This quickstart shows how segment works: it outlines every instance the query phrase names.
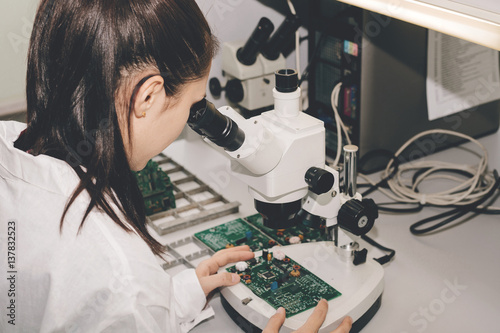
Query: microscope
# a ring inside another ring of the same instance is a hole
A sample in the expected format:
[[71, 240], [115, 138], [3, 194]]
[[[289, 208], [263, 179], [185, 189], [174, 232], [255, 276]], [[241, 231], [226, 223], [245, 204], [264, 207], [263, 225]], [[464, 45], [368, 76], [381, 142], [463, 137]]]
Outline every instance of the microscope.
[[223, 74], [228, 80], [223, 89], [218, 78], [212, 78], [209, 83], [210, 92], [214, 97], [218, 98], [224, 90], [228, 100], [239, 108], [241, 112], [249, 116], [255, 115], [263, 111], [267, 111], [272, 108], [273, 101], [272, 89], [275, 85], [274, 72], [287, 66], [282, 51], [287, 45], [289, 38], [300, 26], [299, 16], [289, 14], [271, 38], [270, 37], [274, 29], [273, 23], [266, 17], [261, 18], [258, 24], [247, 41], [225, 42], [222, 46], [222, 68]]
[[[325, 226], [330, 241], [298, 244], [280, 247], [281, 251], [342, 293], [342, 296], [329, 301], [329, 311], [320, 332], [329, 332], [337, 327], [345, 316], [352, 316], [354, 323], [352, 332], [359, 331], [374, 315], [380, 306], [383, 283], [383, 269], [379, 263], [367, 258], [367, 249], [359, 249], [358, 239], [372, 228], [378, 215], [377, 207], [371, 199], [362, 199], [356, 188], [356, 146], [344, 146], [344, 184], [341, 192], [339, 172], [325, 164], [325, 131], [323, 122], [302, 112], [300, 108], [300, 92], [296, 70], [282, 69], [275, 72], [275, 87], [272, 91], [275, 109], [247, 119], [228, 106], [217, 110], [212, 103], [202, 100], [191, 109], [188, 125], [209, 143], [222, 148], [231, 159], [231, 170], [233, 175], [248, 185], [249, 193], [253, 197], [256, 210], [262, 215], [264, 226], [276, 229], [284, 229], [300, 222], [312, 227]], [[221, 299], [224, 307], [238, 325], [248, 332], [255, 332], [263, 329], [275, 311], [269, 304], [257, 298], [250, 290], [241, 284], [221, 289]], [[281, 332], [290, 332], [302, 326], [313, 310], [310, 309], [286, 319]]]

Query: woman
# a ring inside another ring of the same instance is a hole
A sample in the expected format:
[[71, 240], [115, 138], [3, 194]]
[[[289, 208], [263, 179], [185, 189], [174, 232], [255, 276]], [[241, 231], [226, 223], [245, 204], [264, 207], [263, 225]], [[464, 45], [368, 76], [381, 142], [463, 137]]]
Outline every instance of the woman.
[[[216, 42], [204, 17], [193, 0], [42, 0], [36, 16], [29, 49], [27, 79], [28, 125], [0, 122], [0, 213], [7, 226], [1, 232], [9, 247], [16, 259], [7, 259], [14, 278], [7, 284], [3, 279], [2, 288], [16, 291], [2, 306], [15, 305], [14, 316], [2, 318], [2, 331], [81, 332], [169, 332], [186, 331], [211, 314], [210, 309], [205, 309], [207, 295], [217, 287], [238, 284], [239, 275], [226, 273], [216, 274], [218, 268], [228, 263], [253, 258], [248, 246], [222, 251], [205, 261], [195, 270], [187, 270], [172, 278], [163, 271], [157, 260], [163, 253], [162, 247], [147, 231], [142, 197], [131, 170], [141, 170], [149, 159], [161, 152], [179, 135], [187, 120], [190, 107], [204, 97], [210, 64], [216, 49]], [[321, 302], [307, 325], [315, 331], [325, 318], [327, 302]], [[277, 331], [285, 317], [281, 309], [270, 322], [268, 332]], [[349, 331], [350, 323], [348, 318], [342, 326]]]

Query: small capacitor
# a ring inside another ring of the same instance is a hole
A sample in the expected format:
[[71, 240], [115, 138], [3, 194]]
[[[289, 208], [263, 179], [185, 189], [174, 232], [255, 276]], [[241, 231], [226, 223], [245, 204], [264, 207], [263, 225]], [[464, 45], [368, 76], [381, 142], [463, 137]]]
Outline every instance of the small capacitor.
[[267, 249], [263, 249], [262, 252], [262, 258], [265, 260], [267, 260], [268, 255], [269, 251]]
[[247, 240], [251, 240], [253, 236], [252, 230], [251, 232], [250, 230], [246, 232], [245, 235]]
[[267, 256], [267, 261], [272, 261], [273, 256], [272, 253], [268, 253]]
[[272, 290], [274, 290], [278, 289], [278, 283], [277, 281], [273, 281], [270, 286], [271, 291]]

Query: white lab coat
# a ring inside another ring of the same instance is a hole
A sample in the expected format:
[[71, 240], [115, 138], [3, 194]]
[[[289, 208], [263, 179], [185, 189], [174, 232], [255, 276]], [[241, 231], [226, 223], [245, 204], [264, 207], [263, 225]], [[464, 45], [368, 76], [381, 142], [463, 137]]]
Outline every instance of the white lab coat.
[[[13, 143], [26, 125], [15, 122], [0, 122], [0, 239], [1, 243], [0, 314], [0, 332], [184, 332], [213, 313], [211, 309], [205, 309], [206, 299], [193, 269], [184, 271], [172, 278], [160, 266], [157, 259], [143, 240], [134, 233], [128, 233], [118, 226], [105, 214], [95, 209], [91, 212], [80, 232], [78, 230], [89, 199], [88, 195], [82, 193], [71, 207], [61, 232], [59, 228], [62, 212], [79, 179], [69, 165], [63, 161], [44, 155], [35, 157], [13, 147]], [[10, 268], [8, 245], [15, 255], [15, 263]], [[12, 299], [15, 306], [14, 321], [12, 326]], [[15, 224], [15, 241], [11, 234]]]

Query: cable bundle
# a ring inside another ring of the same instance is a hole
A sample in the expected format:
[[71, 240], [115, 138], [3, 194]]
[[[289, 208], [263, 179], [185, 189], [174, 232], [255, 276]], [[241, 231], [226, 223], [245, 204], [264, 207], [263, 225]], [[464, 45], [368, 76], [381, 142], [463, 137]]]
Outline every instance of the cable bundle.
[[[386, 167], [382, 175], [386, 180], [390, 191], [381, 188], [380, 191], [393, 200], [402, 203], [419, 203], [423, 205], [429, 204], [438, 206], [467, 205], [482, 197], [494, 186], [495, 180], [493, 173], [488, 171], [488, 152], [482, 144], [468, 135], [444, 129], [436, 129], [419, 133], [405, 143], [395, 154]], [[396, 169], [395, 162], [405, 149], [421, 137], [438, 133], [463, 138], [477, 145], [482, 153], [477, 165], [470, 165], [451, 163], [439, 161], [416, 161], [400, 165]], [[419, 186], [428, 181], [434, 181], [438, 179], [444, 179], [456, 183], [452, 188], [437, 192], [422, 192]], [[360, 175], [374, 186], [376, 184], [366, 176], [361, 174]]]
[[[414, 234], [419, 235], [433, 231], [450, 223], [470, 212], [492, 214], [499, 214], [500, 210], [496, 208], [487, 208], [480, 206], [494, 196], [496, 191], [500, 186], [500, 181], [497, 171], [488, 171], [488, 154], [486, 148], [477, 140], [465, 134], [445, 129], [434, 129], [419, 133], [403, 144], [391, 158], [382, 174], [382, 180], [376, 183], [362, 173], [357, 174], [371, 184], [370, 188], [361, 195], [365, 196], [377, 189], [395, 202], [385, 204], [379, 204], [379, 209], [391, 212], [418, 212], [425, 206], [453, 207], [452, 210], [424, 219], [413, 224], [409, 230]], [[439, 161], [422, 160], [399, 164], [399, 156], [414, 143], [421, 138], [433, 134], [442, 134], [462, 138], [478, 146], [479, 158], [477, 164], [461, 164]], [[351, 143], [347, 130], [338, 113], [338, 101], [342, 85], [342, 81], [333, 88], [331, 96], [331, 103], [335, 119], [337, 131], [337, 153], [333, 164], [334, 168], [338, 165], [342, 148], [342, 131], [350, 145]], [[454, 183], [449, 188], [435, 192], [428, 192], [422, 191], [422, 185], [427, 182], [433, 182], [437, 180], [444, 180]], [[389, 204], [414, 204], [415, 207], [407, 209], [400, 209], [381, 207]], [[419, 227], [441, 219], [445, 220], [424, 228]]]
[[[455, 207], [452, 210], [424, 219], [413, 224], [409, 230], [414, 234], [419, 235], [434, 231], [446, 225], [471, 212], [485, 211], [480, 205], [493, 196], [500, 185], [500, 180], [496, 171], [488, 171], [488, 152], [482, 144], [470, 136], [449, 130], [436, 129], [419, 133], [404, 144], [395, 154], [386, 167], [382, 174], [382, 181], [375, 183], [365, 175], [358, 174], [372, 185], [370, 191], [376, 188], [397, 203], [412, 204], [417, 204], [418, 208], [410, 209], [414, 212], [420, 210], [425, 206]], [[467, 140], [477, 145], [482, 153], [479, 157], [479, 163], [471, 165], [451, 163], [439, 161], [429, 161], [425, 160], [412, 162], [402, 165], [398, 165], [398, 156], [414, 142], [424, 136], [437, 133], [459, 137]], [[456, 183], [450, 188], [436, 192], [422, 192], [420, 187], [423, 183], [437, 180], [446, 180]], [[419, 227], [444, 218], [446, 219], [424, 228]], [[385, 210], [397, 213], [398, 209], [386, 209]], [[389, 189], [381, 188], [382, 185]], [[410, 210], [398, 210], [402, 212]]]

